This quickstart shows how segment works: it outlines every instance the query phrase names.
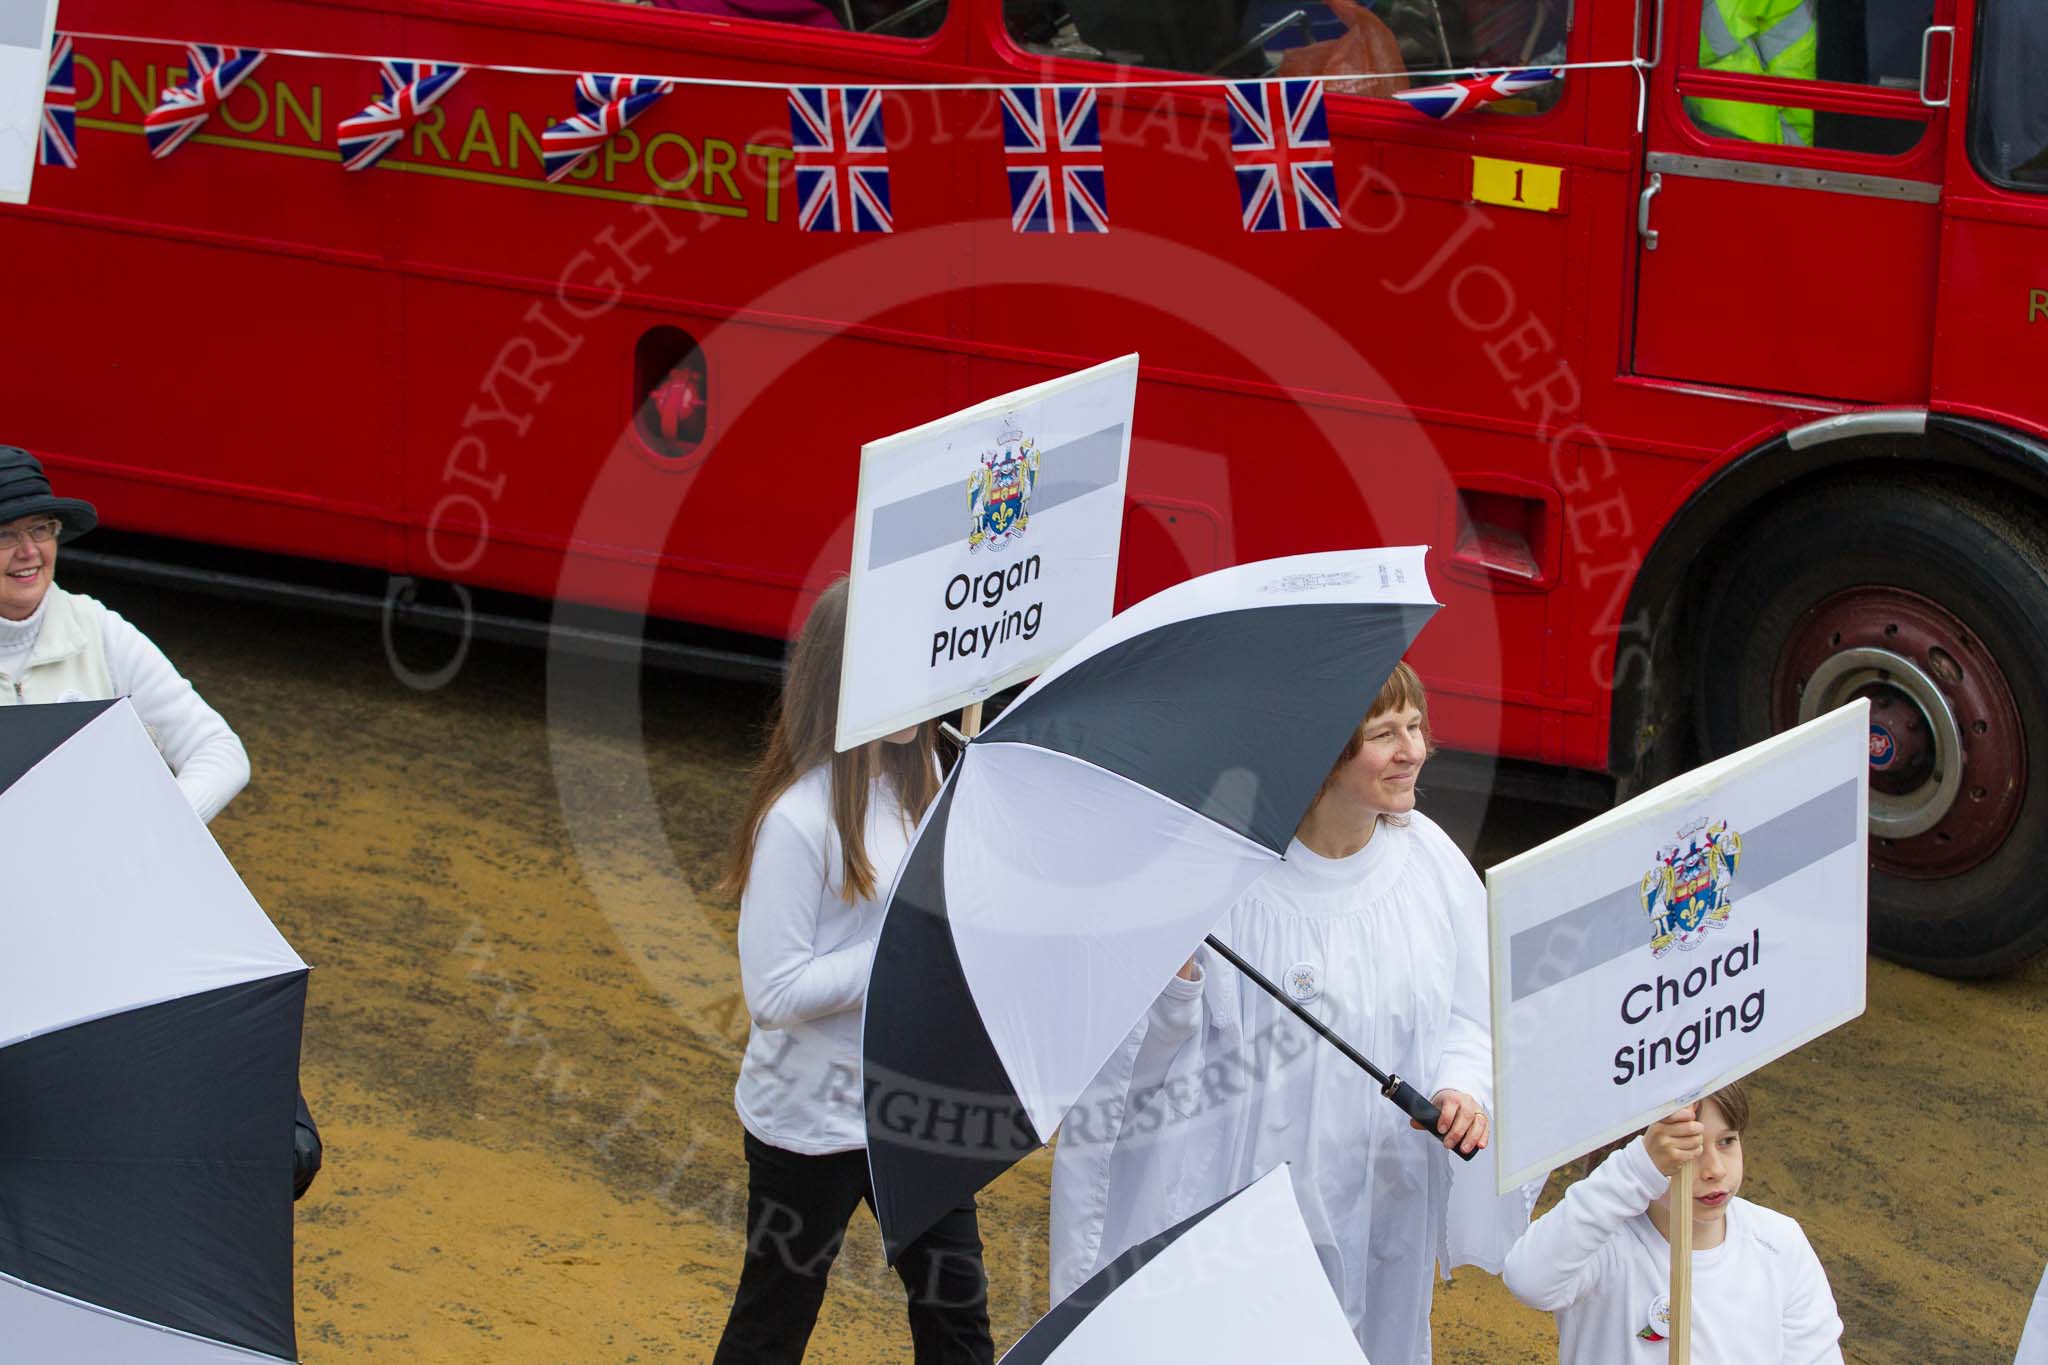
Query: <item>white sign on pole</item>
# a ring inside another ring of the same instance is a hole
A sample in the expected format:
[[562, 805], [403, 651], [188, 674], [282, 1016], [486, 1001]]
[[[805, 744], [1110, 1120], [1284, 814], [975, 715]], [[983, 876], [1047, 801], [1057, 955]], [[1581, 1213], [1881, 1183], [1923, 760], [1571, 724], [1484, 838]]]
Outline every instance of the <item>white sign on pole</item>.
[[57, 0], [0, 0], [0, 203], [27, 204], [42, 131], [43, 106]]
[[1488, 871], [1499, 1188], [1504, 1193], [1736, 1079], [1861, 1014], [1866, 1004], [1868, 701], [1858, 699], [1825, 716], [1684, 775]]
[[1139, 359], [1133, 355], [999, 397], [928, 424], [866, 445], [862, 454], [836, 743], [841, 752], [936, 716], [1031, 677], [1112, 614]]

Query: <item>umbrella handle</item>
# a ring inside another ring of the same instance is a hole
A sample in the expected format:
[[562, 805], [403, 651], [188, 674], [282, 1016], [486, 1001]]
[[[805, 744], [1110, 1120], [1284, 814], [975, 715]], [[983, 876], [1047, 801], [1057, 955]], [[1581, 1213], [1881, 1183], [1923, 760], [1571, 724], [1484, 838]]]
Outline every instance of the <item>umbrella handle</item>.
[[[1441, 1115], [1439, 1107], [1397, 1075], [1390, 1075], [1381, 1092], [1431, 1134], [1436, 1134]], [[1453, 1148], [1453, 1152], [1463, 1160], [1470, 1161], [1476, 1156], [1476, 1150], [1469, 1151]]]
[[[1214, 935], [1206, 935], [1204, 942], [1267, 994], [1379, 1083], [1383, 1094], [1423, 1127], [1433, 1137], [1438, 1136], [1436, 1126], [1441, 1117], [1440, 1108], [1399, 1077], [1382, 1072], [1347, 1042]], [[1470, 1161], [1477, 1152], [1457, 1151], [1462, 1159]]]

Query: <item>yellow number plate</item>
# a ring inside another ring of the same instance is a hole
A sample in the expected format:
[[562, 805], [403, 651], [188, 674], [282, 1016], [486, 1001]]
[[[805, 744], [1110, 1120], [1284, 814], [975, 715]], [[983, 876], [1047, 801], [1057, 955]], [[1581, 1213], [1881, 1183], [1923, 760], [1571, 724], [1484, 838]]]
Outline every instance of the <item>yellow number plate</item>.
[[1472, 196], [1474, 201], [1534, 211], [1553, 212], [1560, 208], [1564, 168], [1474, 156]]

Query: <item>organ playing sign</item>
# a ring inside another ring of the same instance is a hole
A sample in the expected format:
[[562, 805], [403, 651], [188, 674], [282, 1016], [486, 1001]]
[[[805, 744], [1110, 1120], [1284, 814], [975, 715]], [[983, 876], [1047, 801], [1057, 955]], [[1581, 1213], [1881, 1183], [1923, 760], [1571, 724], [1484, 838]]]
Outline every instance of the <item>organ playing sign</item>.
[[841, 751], [953, 710], [1034, 675], [1113, 612], [1138, 357], [1132, 355], [993, 399], [934, 422], [866, 445], [862, 453], [837, 739]]

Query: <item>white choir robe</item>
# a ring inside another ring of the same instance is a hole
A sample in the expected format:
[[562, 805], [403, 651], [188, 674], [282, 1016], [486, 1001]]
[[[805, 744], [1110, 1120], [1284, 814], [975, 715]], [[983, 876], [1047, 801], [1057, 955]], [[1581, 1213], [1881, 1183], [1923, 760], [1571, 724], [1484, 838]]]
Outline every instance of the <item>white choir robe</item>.
[[2048, 1272], [2044, 1272], [2027, 1320], [2016, 1356], [2015, 1365], [2048, 1365]]
[[[1416, 1130], [1364, 1072], [1205, 947], [1197, 955], [1201, 981], [1174, 980], [1065, 1117], [1054, 1159], [1051, 1294], [1055, 1304], [1120, 1253], [1289, 1161], [1310, 1232], [1361, 1345], [1374, 1365], [1409, 1365], [1430, 1360], [1429, 1314], [1435, 1266], [1477, 1265], [1495, 1274], [1527, 1223], [1539, 1185], [1496, 1197], [1490, 1150], [1467, 1165]], [[1284, 861], [1246, 892], [1215, 933], [1378, 1066], [1432, 1096], [1442, 1089], [1464, 1090], [1491, 1113], [1492, 1073], [1485, 890], [1457, 847], [1419, 812], [1400, 825], [1382, 822], [1363, 850], [1345, 860], [1324, 859], [1295, 840]]]

